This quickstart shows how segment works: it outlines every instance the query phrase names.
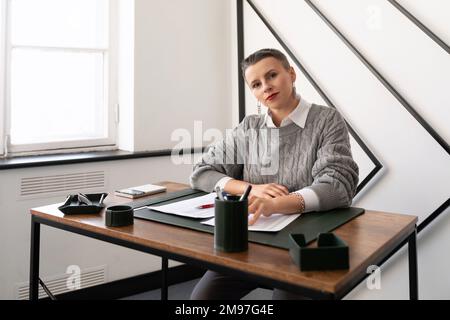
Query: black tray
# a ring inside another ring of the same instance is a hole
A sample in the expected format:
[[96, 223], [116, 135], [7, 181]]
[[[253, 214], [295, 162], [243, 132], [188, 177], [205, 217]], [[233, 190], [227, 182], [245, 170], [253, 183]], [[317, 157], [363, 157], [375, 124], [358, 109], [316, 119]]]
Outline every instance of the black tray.
[[65, 202], [62, 206], [58, 207], [59, 210], [65, 214], [69, 215], [82, 214], [98, 214], [106, 206], [102, 203], [100, 204], [99, 202], [103, 194], [103, 201], [108, 195], [108, 193], [95, 193], [91, 194], [84, 194], [92, 203], [92, 205], [79, 204], [78, 199], [78, 194], [68, 196]]
[[306, 247], [305, 235], [301, 234], [290, 234], [290, 242], [291, 246], [289, 252], [292, 259], [299, 267], [301, 271], [324, 270], [349, 269], [349, 248], [346, 242], [333, 233], [328, 232], [318, 234], [318, 240], [317, 247]]

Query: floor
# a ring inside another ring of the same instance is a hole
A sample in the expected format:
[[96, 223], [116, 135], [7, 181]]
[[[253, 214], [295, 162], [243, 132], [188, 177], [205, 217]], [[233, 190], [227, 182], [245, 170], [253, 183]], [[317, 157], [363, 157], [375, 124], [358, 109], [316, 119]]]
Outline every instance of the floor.
[[[169, 287], [168, 291], [169, 295], [169, 300], [188, 300], [191, 292], [195, 285], [200, 279], [196, 279], [190, 281], [174, 285]], [[160, 300], [161, 294], [160, 288], [156, 290], [150, 291], [135, 295], [124, 298], [123, 300]], [[270, 300], [272, 297], [272, 291], [265, 289], [256, 289], [243, 298], [243, 300]]]

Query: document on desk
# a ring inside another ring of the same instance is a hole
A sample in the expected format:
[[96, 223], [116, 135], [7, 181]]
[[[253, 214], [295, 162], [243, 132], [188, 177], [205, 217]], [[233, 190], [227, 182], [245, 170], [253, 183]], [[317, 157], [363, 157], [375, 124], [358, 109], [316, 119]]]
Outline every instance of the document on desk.
[[[258, 220], [256, 221], [254, 225], [249, 225], [248, 230], [251, 231], [274, 232], [278, 232], [284, 228], [300, 216], [300, 214], [288, 214], [290, 215], [282, 214], [273, 214], [268, 217], [264, 216], [260, 216]], [[214, 218], [211, 219], [200, 223], [204, 224], [214, 226]], [[249, 218], [250, 220], [254, 214], [249, 214]]]
[[214, 207], [202, 209], [200, 209], [197, 207], [204, 205], [214, 204], [217, 193], [210, 193], [210, 194], [172, 203], [170, 204], [159, 206], [147, 206], [147, 208], [153, 210], [165, 213], [187, 217], [201, 219], [214, 217]]

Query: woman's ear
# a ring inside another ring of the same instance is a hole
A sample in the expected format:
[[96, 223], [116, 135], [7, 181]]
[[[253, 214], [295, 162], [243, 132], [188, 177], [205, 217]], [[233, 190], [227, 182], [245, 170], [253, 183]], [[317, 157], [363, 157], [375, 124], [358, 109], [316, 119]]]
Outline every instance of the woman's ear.
[[296, 80], [296, 74], [295, 69], [291, 66], [290, 65], [289, 71], [288, 71], [291, 77], [292, 82], [293, 84]]

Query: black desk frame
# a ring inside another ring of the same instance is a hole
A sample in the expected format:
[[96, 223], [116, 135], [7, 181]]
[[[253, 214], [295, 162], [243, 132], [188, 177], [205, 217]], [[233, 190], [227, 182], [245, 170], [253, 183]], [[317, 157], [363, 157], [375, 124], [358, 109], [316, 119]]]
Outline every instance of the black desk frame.
[[[33, 215], [31, 219], [30, 271], [29, 294], [29, 300], [38, 300], [39, 278], [40, 246], [40, 228], [41, 224], [110, 243], [158, 256], [162, 257], [162, 275], [161, 300], [168, 300], [168, 284], [167, 279], [168, 263], [168, 259], [174, 260], [196, 266], [239, 277], [244, 277], [248, 280], [256, 282], [268, 287], [277, 288], [293, 292], [314, 299], [341, 299], [366, 278], [369, 274], [364, 274], [349, 290], [335, 294], [311, 289], [283, 282], [267, 277], [260, 276], [248, 273], [221, 265], [212, 263], [198, 259], [162, 250], [149, 247], [124, 240], [90, 231]], [[409, 278], [410, 300], [418, 300], [418, 275], [417, 268], [416, 227], [413, 232], [405, 237], [399, 246], [394, 249], [391, 253], [379, 261], [375, 261], [375, 264], [379, 266], [387, 260], [407, 242], [408, 244]]]

